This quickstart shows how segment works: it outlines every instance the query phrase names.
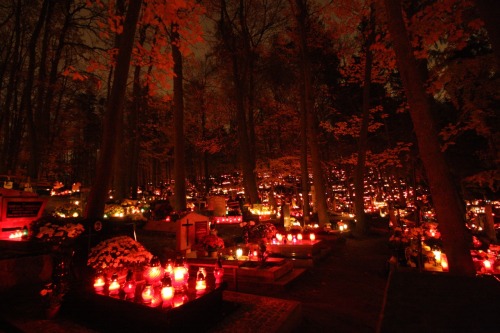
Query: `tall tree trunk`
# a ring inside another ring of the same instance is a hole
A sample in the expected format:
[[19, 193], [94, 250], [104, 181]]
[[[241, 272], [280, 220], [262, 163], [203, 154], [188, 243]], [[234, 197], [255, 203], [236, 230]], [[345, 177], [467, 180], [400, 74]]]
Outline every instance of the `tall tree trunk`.
[[[4, 174], [11, 170], [13, 166], [14, 157], [10, 154], [13, 144], [12, 138], [19, 138], [21, 133], [14, 133], [12, 124], [14, 105], [17, 78], [18, 76], [21, 59], [21, 26], [22, 2], [18, 1], [14, 10], [14, 45], [13, 45], [11, 66], [5, 95], [1, 95], [4, 99], [1, 112], [0, 113], [0, 127], [4, 140], [0, 152], [0, 173]], [[19, 149], [14, 149], [13, 151], [19, 152]]]
[[[66, 5], [64, 22], [59, 35], [57, 46], [55, 50], [53, 58], [51, 60], [51, 68], [49, 74], [46, 93], [44, 99], [37, 112], [37, 123], [41, 128], [39, 133], [40, 139], [40, 152], [42, 160], [47, 159], [47, 154], [53, 141], [53, 136], [51, 139], [51, 135], [54, 135], [53, 127], [58, 128], [57, 124], [51, 124], [51, 118], [57, 119], [57, 117], [53, 115], [54, 109], [59, 110], [53, 106], [56, 90], [56, 83], [59, 77], [59, 65], [62, 58], [63, 50], [65, 46], [65, 40], [72, 21], [72, 15], [70, 12], [70, 8], [72, 1], [68, 1], [60, 4], [65, 7]], [[48, 10], [52, 11], [54, 7], [50, 6]], [[43, 170], [44, 163], [41, 163], [42, 169], [38, 173]], [[62, 88], [60, 98], [62, 98]]]
[[112, 88], [105, 116], [103, 141], [96, 172], [96, 176], [88, 197], [85, 217], [92, 220], [103, 218], [106, 198], [109, 189], [110, 179], [113, 173], [113, 161], [116, 153], [117, 145], [118, 123], [114, 120], [120, 117], [123, 112], [125, 94], [136, 27], [142, 3], [142, 0], [130, 0], [124, 23], [123, 32], [118, 53]]
[[365, 45], [365, 66], [364, 81], [362, 93], [363, 94], [362, 115], [362, 121], [358, 144], [358, 157], [355, 172], [355, 193], [356, 235], [363, 236], [366, 234], [368, 228], [366, 219], [366, 215], [364, 211], [364, 177], [365, 171], [366, 153], [368, 142], [368, 132], [370, 109], [370, 99], [371, 79], [372, 61], [373, 57], [370, 48], [375, 38], [375, 22], [374, 7], [372, 3], [370, 14], [368, 29], [368, 33]]
[[[300, 95], [300, 117], [301, 139], [300, 157], [301, 175], [302, 199], [302, 203], [303, 219], [304, 225], [309, 224], [310, 214], [309, 185], [308, 157], [307, 122], [307, 110], [306, 105], [305, 96], [302, 92]], [[301, 71], [300, 90], [304, 92], [304, 82], [302, 73]]]
[[[130, 115], [128, 124], [130, 136], [128, 142], [129, 148], [128, 150], [130, 154], [126, 177], [128, 181], [127, 189], [129, 186], [131, 190], [131, 199], [137, 199], [138, 184], [139, 162], [141, 136], [140, 131], [141, 125], [139, 116], [144, 110], [143, 105], [146, 101], [144, 97], [145, 96], [144, 91], [141, 86], [140, 78], [141, 74], [141, 66], [136, 65], [134, 70], [133, 85], [133, 109]], [[147, 26], [143, 26], [139, 33], [139, 43], [141, 46], [144, 44], [146, 36]]]
[[[112, 161], [113, 165], [112, 185], [113, 193], [113, 198], [118, 202], [120, 202], [127, 197], [127, 189], [126, 166], [127, 154], [128, 150], [126, 150], [127, 145], [123, 144], [125, 140], [124, 139], [125, 115], [126, 111], [125, 108], [114, 120], [117, 130], [116, 139], [117, 143], [115, 155]], [[116, 15], [122, 16], [125, 12], [125, 0], [122, 0], [117, 1], [115, 9]], [[121, 41], [124, 36], [117, 34], [115, 38], [115, 47], [119, 48]], [[116, 68], [112, 68], [111, 71], [116, 70]]]
[[174, 207], [176, 211], [184, 211], [186, 208], [186, 187], [185, 164], [184, 127], [184, 107], [183, 84], [183, 78], [182, 55], [179, 48], [180, 41], [177, 24], [173, 23], [171, 26], [172, 39], [171, 41], [172, 53], [174, 64], [174, 76], [173, 80], [174, 88], [173, 106], [174, 110], [174, 177], [175, 181], [174, 194]]
[[39, 133], [37, 130], [36, 121], [34, 115], [32, 101], [34, 76], [36, 64], [36, 52], [38, 40], [46, 17], [49, 5], [49, 1], [45, 0], [42, 4], [39, 17], [36, 23], [28, 45], [29, 61], [26, 82], [23, 92], [21, 104], [21, 111], [25, 110], [27, 122], [30, 147], [30, 160], [28, 168], [28, 174], [32, 179], [36, 179], [38, 175], [38, 169], [40, 162]]
[[[252, 204], [260, 202], [257, 187], [255, 171], [255, 162], [252, 156], [247, 120], [247, 85], [250, 54], [247, 36], [243, 31], [244, 44], [243, 51], [237, 43], [237, 38], [242, 36], [235, 36], [235, 29], [233, 29], [232, 22], [227, 12], [226, 4], [226, 0], [221, 0], [221, 13], [219, 27], [223, 44], [225, 48], [230, 54], [232, 69], [232, 77], [235, 91], [237, 135], [239, 148], [238, 155], [242, 172], [246, 201]], [[239, 18], [240, 24], [243, 28], [246, 23], [244, 13], [244, 1], [239, 0]]]
[[400, 0], [384, 0], [388, 18], [388, 28], [393, 40], [397, 63], [406, 95], [422, 161], [427, 175], [439, 225], [442, 235], [444, 249], [449, 261], [450, 273], [458, 275], [474, 276], [475, 272], [470, 253], [471, 237], [466, 231], [463, 205], [460, 201], [459, 196], [448, 167], [441, 151], [438, 136], [438, 131], [431, 115], [431, 102], [425, 90], [426, 83], [422, 73], [418, 69], [404, 21]]
[[329, 222], [326, 200], [326, 190], [323, 176], [323, 172], [318, 141], [318, 132], [316, 116], [314, 111], [314, 107], [312, 91], [312, 81], [311, 66], [308, 52], [307, 37], [307, 0], [295, 0], [295, 14], [299, 35], [300, 61], [299, 65], [303, 82], [303, 91], [301, 92], [304, 96], [305, 104], [305, 110], [307, 117], [307, 134], [311, 157], [311, 163], [313, 175], [313, 182], [315, 190], [315, 194], [313, 199], [314, 207], [318, 215], [318, 220], [320, 227]]

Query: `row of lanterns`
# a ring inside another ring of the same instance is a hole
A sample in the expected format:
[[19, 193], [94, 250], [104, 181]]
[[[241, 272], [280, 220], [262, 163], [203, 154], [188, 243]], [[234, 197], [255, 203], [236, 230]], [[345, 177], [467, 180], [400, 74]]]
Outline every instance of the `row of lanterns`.
[[[188, 298], [186, 292], [188, 287], [189, 275], [188, 267], [184, 260], [178, 260], [174, 266], [171, 260], [168, 261], [164, 269], [157, 257], [153, 257], [148, 266], [144, 269], [143, 274], [144, 283], [136, 283], [133, 272], [129, 270], [123, 283], [118, 282], [118, 274], [114, 273], [108, 282], [103, 274], [96, 275], [94, 282], [94, 289], [96, 293], [102, 294], [106, 294], [112, 297], [122, 297], [127, 300], [136, 300], [136, 290], [139, 285], [144, 285], [140, 295], [140, 301], [145, 304], [154, 307], [159, 306], [161, 302], [164, 307], [174, 307], [182, 305]], [[207, 270], [203, 267], [199, 267], [198, 271], [195, 276], [195, 283], [194, 287], [197, 295], [202, 295], [207, 290]], [[223, 269], [219, 259], [213, 270], [216, 286], [222, 282], [223, 274]]]
[[[302, 233], [294, 234], [288, 233], [287, 235], [283, 235], [279, 233], [277, 233], [273, 239], [273, 244], [300, 244], [304, 241], [304, 237]], [[316, 239], [316, 237], [314, 233], [310, 233], [309, 236], [309, 241], [313, 243]]]

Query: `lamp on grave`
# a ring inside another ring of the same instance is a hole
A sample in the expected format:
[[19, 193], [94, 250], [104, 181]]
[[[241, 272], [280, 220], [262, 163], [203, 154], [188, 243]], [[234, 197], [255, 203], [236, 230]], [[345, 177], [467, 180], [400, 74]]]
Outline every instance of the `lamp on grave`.
[[125, 280], [124, 285], [123, 283], [122, 290], [124, 291], [126, 300], [127, 299], [131, 299], [135, 298], [136, 284], [136, 283], [133, 277], [133, 272], [132, 270], [128, 270]]
[[278, 242], [278, 243], [282, 243], [283, 239], [283, 235], [279, 233], [278, 232], [275, 236]]
[[185, 289], [184, 288], [188, 274], [187, 268], [181, 262], [177, 261], [173, 269], [173, 276], [174, 278], [172, 282], [174, 288], [176, 292], [181, 292]]
[[160, 261], [158, 257], [154, 256], [151, 260], [149, 264], [146, 268], [143, 274], [145, 281], [150, 284], [153, 286], [156, 286], [160, 284], [163, 273], [163, 269], [161, 265]]
[[171, 276], [173, 272], [173, 266], [171, 258], [170, 260], [169, 258], [165, 266], [164, 272], [170, 275]]
[[205, 276], [200, 268], [197, 275], [195, 288], [197, 294], [203, 294], [206, 290], [206, 281]]
[[106, 279], [103, 273], [102, 272], [98, 272], [95, 277], [94, 284], [94, 289], [96, 293], [102, 293], [104, 289], [106, 283]]
[[174, 289], [172, 286], [172, 282], [170, 277], [166, 272], [163, 278], [162, 283], [161, 296], [165, 306], [169, 302], [171, 302], [174, 294]]
[[142, 292], [142, 297], [143, 303], [148, 304], [149, 304], [152, 302], [154, 295], [154, 288], [148, 283], [147, 282]]
[[314, 242], [316, 238], [315, 234], [314, 233], [310, 233], [309, 237], [311, 242]]
[[118, 281], [118, 274], [114, 272], [111, 278], [111, 281], [108, 288], [109, 292], [109, 296], [118, 296], [120, 289], [120, 285]]

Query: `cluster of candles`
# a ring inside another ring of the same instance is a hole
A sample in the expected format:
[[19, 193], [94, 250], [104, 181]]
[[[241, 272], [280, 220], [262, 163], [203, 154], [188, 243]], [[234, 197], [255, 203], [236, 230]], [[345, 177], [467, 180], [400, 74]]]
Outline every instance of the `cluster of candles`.
[[[121, 294], [124, 299], [137, 301], [137, 297], [144, 304], [154, 307], [161, 305], [164, 307], [176, 307], [184, 304], [188, 298], [185, 293], [187, 289], [189, 276], [189, 271], [187, 265], [183, 262], [179, 261], [174, 265], [170, 259], [163, 268], [158, 260], [155, 256], [144, 270], [142, 276], [144, 281], [140, 283], [135, 281], [133, 272], [129, 270], [124, 282], [120, 283], [118, 279], [118, 274], [114, 273], [108, 282], [103, 274], [99, 274], [95, 277], [94, 284], [95, 293], [106, 294], [112, 297], [120, 297]], [[205, 267], [200, 267], [195, 277], [195, 285], [196, 295], [201, 295], [207, 291], [207, 284], [206, 280], [207, 274]], [[222, 267], [219, 263], [214, 269], [214, 276], [216, 285], [221, 283], [223, 275]], [[136, 295], [136, 289], [143, 285], [140, 295]]]
[[[279, 233], [277, 233], [273, 239], [272, 242], [274, 244], [299, 244], [303, 242], [304, 240], [304, 236], [302, 233], [294, 234], [288, 233], [287, 235], [283, 235]], [[309, 236], [309, 241], [313, 243], [316, 239], [316, 237], [314, 233], [310, 233]]]

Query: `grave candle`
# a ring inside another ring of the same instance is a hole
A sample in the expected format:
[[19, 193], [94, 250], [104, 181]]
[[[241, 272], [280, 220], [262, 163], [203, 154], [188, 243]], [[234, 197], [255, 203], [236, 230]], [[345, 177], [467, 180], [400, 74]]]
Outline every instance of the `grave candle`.
[[165, 273], [168, 273], [170, 275], [172, 274], [173, 270], [172, 260], [170, 259], [169, 258], [165, 267]]
[[293, 238], [292, 234], [287, 234], [287, 239], [290, 243], [291, 242]]
[[94, 282], [94, 288], [96, 292], [102, 292], [104, 288], [106, 282], [104, 276], [102, 275], [97, 275]]
[[176, 291], [181, 291], [183, 288], [185, 283], [186, 273], [186, 268], [183, 266], [175, 266], [173, 270], [174, 278], [173, 283], [173, 287], [174, 287]]
[[316, 238], [316, 237], [314, 233], [310, 233], [310, 236], [309, 237], [312, 243]]
[[206, 290], [206, 282], [205, 277], [201, 271], [199, 271], [197, 277], [195, 289], [196, 289], [197, 294], [201, 294], [205, 292]]
[[122, 287], [123, 290], [125, 294], [125, 298], [128, 299], [132, 299], [135, 297], [136, 283], [133, 278], [133, 272], [132, 270], [128, 270], [125, 281]]
[[298, 235], [297, 233], [297, 239], [300, 243], [303, 239], [303, 236], [300, 232]]
[[239, 259], [240, 259], [241, 255], [242, 257], [243, 252], [244, 251], [240, 248], [239, 247], [236, 251], [236, 258]]
[[283, 235], [279, 233], [277, 233], [276, 236], [277, 241], [280, 243], [283, 241]]
[[164, 302], [172, 300], [174, 292], [174, 288], [172, 286], [172, 282], [170, 276], [166, 273], [163, 279], [162, 280], [162, 284], [161, 295]]
[[143, 292], [142, 293], [142, 298], [144, 303], [151, 303], [152, 300], [154, 295], [154, 290], [151, 285], [152, 284], [147, 283], [144, 288]]
[[154, 286], [159, 285], [163, 274], [163, 270], [159, 261], [158, 257], [153, 257], [151, 260], [150, 264], [146, 269], [144, 272], [144, 277], [146, 281]]
[[112, 296], [116, 296], [119, 294], [120, 286], [119, 282], [118, 281], [118, 277], [117, 273], [115, 273], [112, 275], [111, 282], [108, 289], [109, 291], [109, 295]]

